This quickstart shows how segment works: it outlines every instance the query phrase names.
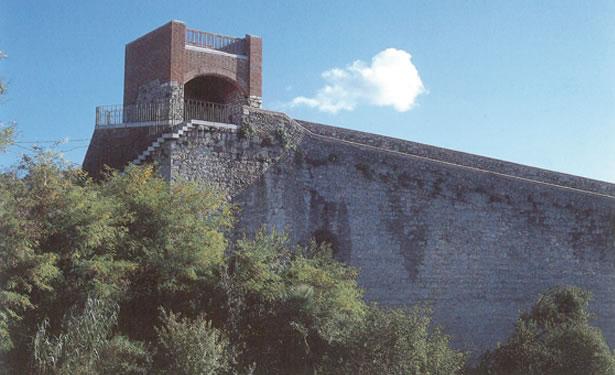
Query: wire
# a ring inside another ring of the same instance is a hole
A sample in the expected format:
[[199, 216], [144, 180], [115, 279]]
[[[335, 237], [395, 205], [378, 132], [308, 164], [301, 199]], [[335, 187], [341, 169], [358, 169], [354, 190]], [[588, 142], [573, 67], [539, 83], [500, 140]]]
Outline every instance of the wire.
[[64, 150], [59, 150], [59, 151], [64, 153], [79, 149], [82, 149], [88, 147], [85, 145], [81, 146], [79, 146], [72, 148]]
[[11, 145], [13, 145], [22, 149], [29, 150], [27, 151], [32, 151], [35, 150], [31, 147], [27, 147], [19, 145], [19, 144], [14, 143]]
[[67, 139], [63, 140], [51, 140], [31, 141], [17, 141], [12, 143], [15, 144], [37, 144], [52, 143], [56, 143], [61, 144], [75, 142], [83, 142], [90, 141], [90, 139]]
[[[15, 143], [12, 144], [12, 145], [24, 150], [26, 150], [30, 152], [35, 152], [41, 150], [40, 148], [34, 146], [34, 147], [23, 146], [19, 144]], [[87, 147], [87, 145], [81, 145], [79, 146], [74, 147], [67, 149], [56, 149], [55, 151], [64, 153], [72, 151], [79, 149], [82, 149]]]

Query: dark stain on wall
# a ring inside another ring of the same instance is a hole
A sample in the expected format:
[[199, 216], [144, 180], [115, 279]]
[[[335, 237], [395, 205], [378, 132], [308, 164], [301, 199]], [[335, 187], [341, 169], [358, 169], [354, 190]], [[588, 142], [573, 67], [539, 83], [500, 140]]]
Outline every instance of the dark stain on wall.
[[388, 195], [388, 206], [385, 210], [390, 213], [387, 216], [386, 225], [390, 236], [395, 239], [397, 244], [399, 253], [403, 258], [403, 264], [408, 273], [409, 277], [414, 281], [418, 279], [419, 270], [425, 255], [425, 250], [427, 243], [427, 229], [426, 225], [416, 221], [416, 217], [420, 217], [422, 211], [420, 207], [414, 206], [412, 209], [412, 216], [406, 213], [405, 208], [402, 203], [399, 191], [391, 190]]
[[309, 216], [310, 228], [317, 228], [311, 232], [310, 238], [319, 243], [327, 242], [331, 247], [334, 255], [338, 260], [345, 261], [349, 261], [351, 256], [351, 250], [350, 229], [347, 205], [343, 202], [332, 202], [326, 201], [316, 190], [310, 190], [309, 193], [310, 198], [309, 202]]

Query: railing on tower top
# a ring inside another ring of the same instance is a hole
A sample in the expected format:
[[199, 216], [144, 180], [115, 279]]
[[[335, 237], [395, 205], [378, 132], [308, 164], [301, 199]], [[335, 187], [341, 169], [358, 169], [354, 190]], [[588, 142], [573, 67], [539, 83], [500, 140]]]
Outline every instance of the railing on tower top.
[[239, 124], [242, 102], [225, 104], [187, 99], [182, 102], [169, 101], [129, 105], [122, 105], [100, 106], [96, 108], [96, 128], [130, 126], [134, 123], [134, 126], [165, 125], [173, 126], [185, 121], [196, 120], [201, 120], [218, 123]]
[[191, 29], [186, 29], [185, 43], [189, 45], [213, 49], [233, 54], [242, 55], [246, 55], [245, 46], [245, 40], [241, 38], [237, 38]]

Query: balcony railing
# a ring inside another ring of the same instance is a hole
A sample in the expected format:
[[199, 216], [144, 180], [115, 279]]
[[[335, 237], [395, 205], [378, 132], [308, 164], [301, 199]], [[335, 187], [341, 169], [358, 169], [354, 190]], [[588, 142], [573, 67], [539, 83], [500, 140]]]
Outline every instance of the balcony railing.
[[196, 120], [202, 120], [211, 122], [233, 124], [238, 124], [240, 119], [240, 112], [242, 103], [236, 103], [224, 104], [194, 100], [186, 100], [182, 102], [169, 101], [139, 104], [122, 106], [122, 105], [100, 106], [96, 108], [96, 128], [131, 126], [154, 126], [167, 125], [172, 126], [185, 121]]
[[189, 45], [213, 49], [237, 55], [246, 55], [245, 40], [241, 38], [237, 38], [191, 29], [186, 29], [185, 43]]
[[193, 100], [185, 100], [183, 111], [185, 120], [203, 120], [212, 122], [232, 124], [239, 124], [238, 117], [240, 105], [235, 103], [231, 104], [222, 104], [210, 102]]

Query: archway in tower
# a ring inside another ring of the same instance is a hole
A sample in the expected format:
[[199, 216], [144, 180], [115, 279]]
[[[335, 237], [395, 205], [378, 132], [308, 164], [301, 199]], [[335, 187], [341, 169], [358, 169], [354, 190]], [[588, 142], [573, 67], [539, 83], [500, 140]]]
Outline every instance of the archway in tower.
[[184, 84], [184, 117], [185, 121], [192, 120], [203, 120], [221, 123], [237, 123], [238, 119], [236, 105], [228, 105], [231, 103], [235, 103], [244, 97], [241, 89], [236, 82], [228, 78], [216, 75], [204, 75], [196, 77]]
[[184, 88], [184, 99], [187, 101], [194, 101], [209, 102], [223, 104], [228, 104], [244, 97], [238, 84], [232, 80], [228, 78], [216, 75], [201, 75], [203, 76], [198, 76], [185, 83]]

